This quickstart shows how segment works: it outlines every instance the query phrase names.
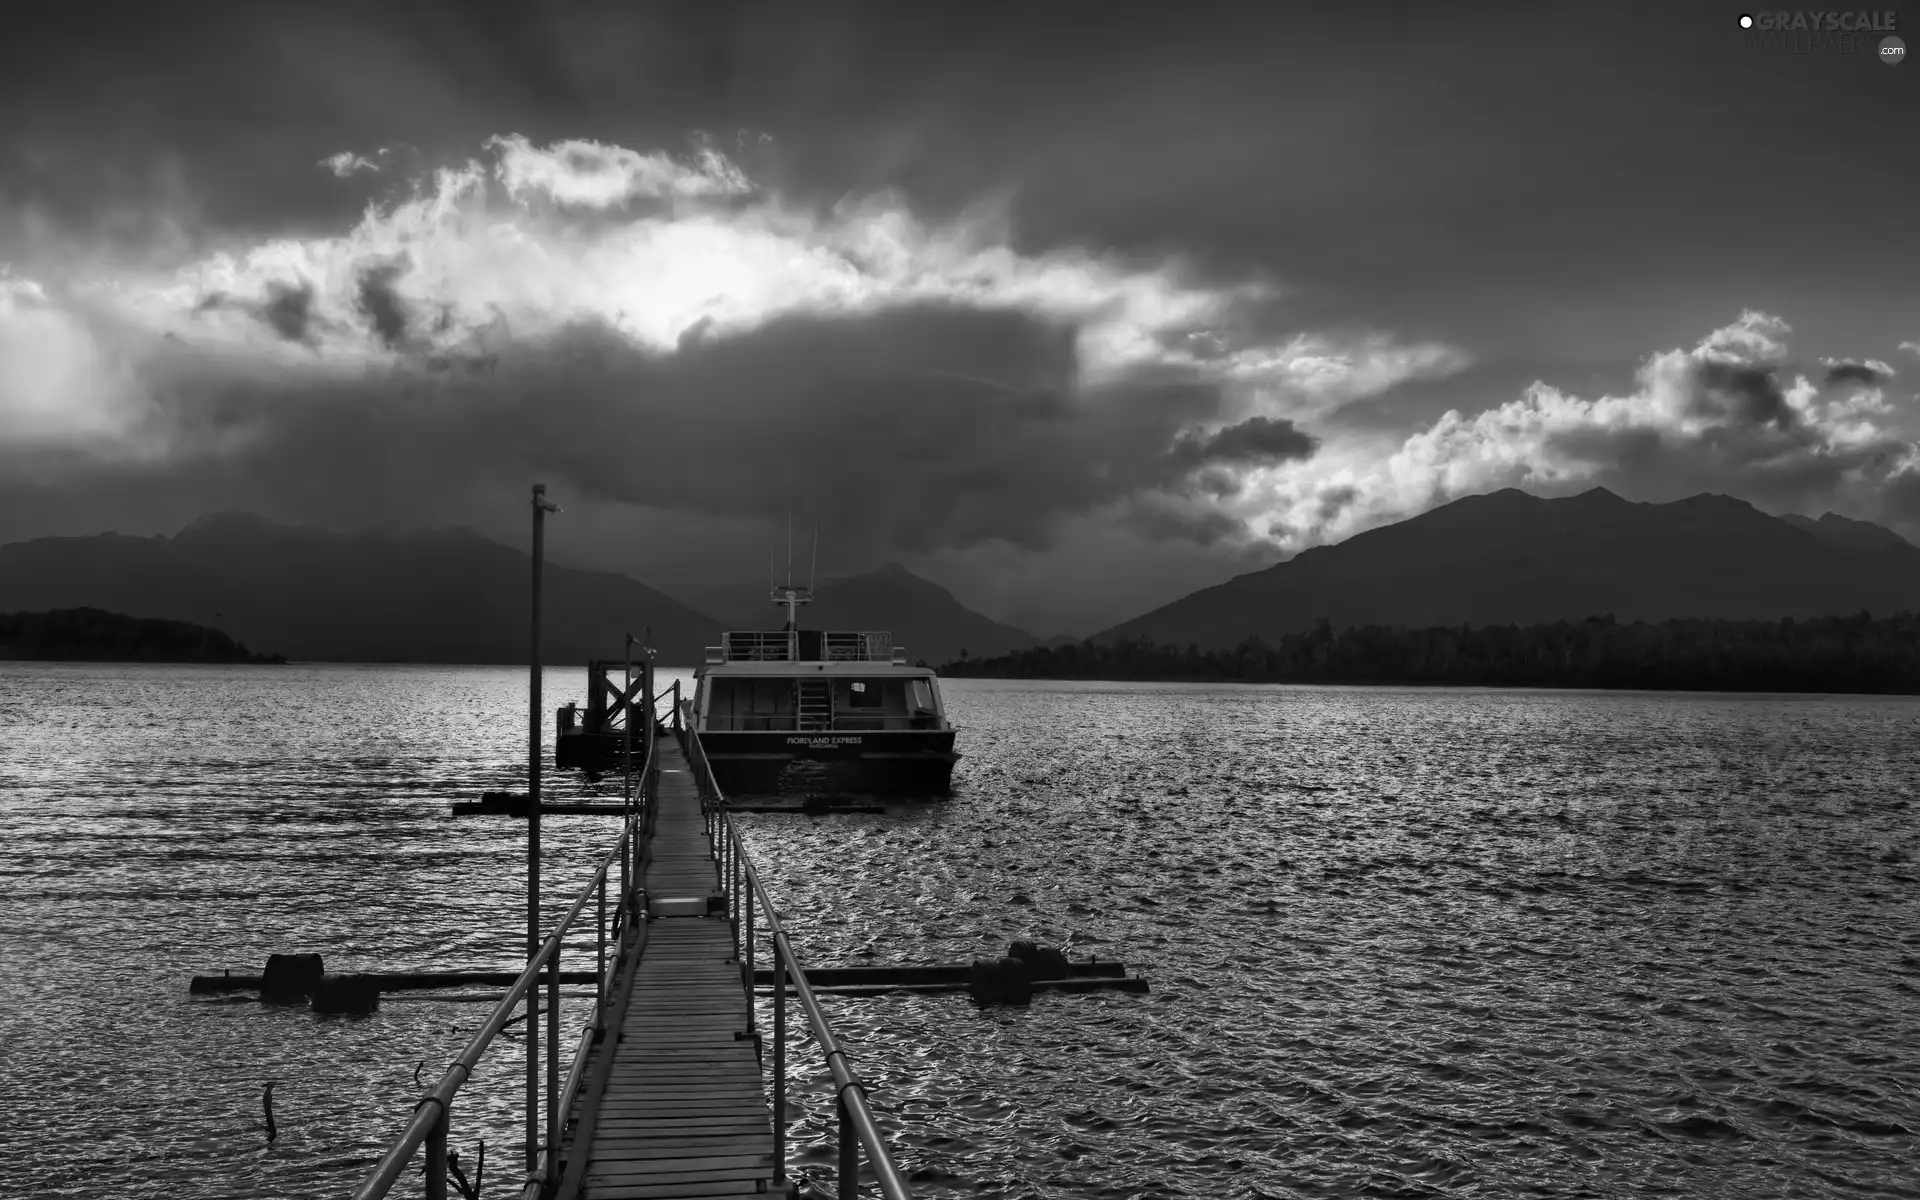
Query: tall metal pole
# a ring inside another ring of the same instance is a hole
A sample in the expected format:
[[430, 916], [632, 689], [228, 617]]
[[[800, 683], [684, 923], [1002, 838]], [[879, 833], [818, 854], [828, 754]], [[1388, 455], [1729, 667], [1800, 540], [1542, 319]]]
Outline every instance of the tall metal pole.
[[633, 856], [632, 837], [631, 833], [633, 825], [632, 734], [635, 716], [630, 697], [632, 688], [634, 638], [630, 631], [625, 633], [625, 667], [623, 679], [623, 699], [627, 706], [623, 734], [624, 775], [623, 780], [623, 829], [628, 832], [628, 845], [622, 856], [620, 911], [627, 914], [631, 888], [629, 864]]
[[[540, 948], [540, 808], [542, 705], [541, 621], [544, 515], [558, 508], [545, 498], [545, 484], [532, 486], [532, 558], [529, 691], [527, 893], [527, 956], [530, 964], [537, 956]], [[539, 1169], [541, 1103], [539, 1063], [538, 987], [530, 987], [527, 996], [526, 1114], [525, 1133], [526, 1168], [530, 1175]]]
[[653, 661], [657, 653], [651, 643], [651, 625], [643, 626], [644, 640], [642, 644], [643, 659], [642, 666], [642, 691], [647, 715], [646, 736], [646, 746], [650, 756], [656, 740], [654, 715], [655, 689]]

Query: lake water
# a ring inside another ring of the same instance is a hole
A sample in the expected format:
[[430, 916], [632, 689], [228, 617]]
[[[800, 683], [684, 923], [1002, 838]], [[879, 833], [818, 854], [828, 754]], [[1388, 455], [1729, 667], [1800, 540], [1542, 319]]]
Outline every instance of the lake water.
[[[1152, 994], [1041, 995], [1029, 1009], [978, 1009], [964, 994], [824, 1000], [924, 1197], [1855, 1196], [1920, 1195], [1920, 702], [1911, 699], [949, 681], [963, 753], [953, 798], [865, 815], [749, 815], [750, 842], [810, 963], [965, 961], [1027, 936], [1125, 962], [1152, 981]], [[523, 951], [522, 824], [448, 816], [449, 801], [524, 784], [524, 670], [414, 667], [113, 667], [0, 663], [0, 1193], [28, 1197], [338, 1197], [358, 1178], [488, 1010], [486, 1004], [389, 996], [376, 1016], [350, 1019], [186, 992], [193, 973], [258, 971], [270, 952], [320, 951], [331, 969], [512, 968]], [[521, 1042], [501, 1040], [456, 1109], [454, 1142], [468, 1160], [485, 1137], [491, 1197], [517, 1176]], [[555, 817], [545, 823], [555, 909], [582, 878], [612, 821]], [[795, 1161], [803, 1171], [830, 1168], [829, 1098], [817, 1079], [797, 1111]], [[550, 672], [547, 709], [585, 692], [582, 671]], [[259, 1092], [272, 1078], [279, 1138], [265, 1143]], [[597, 790], [560, 774], [555, 799]]]

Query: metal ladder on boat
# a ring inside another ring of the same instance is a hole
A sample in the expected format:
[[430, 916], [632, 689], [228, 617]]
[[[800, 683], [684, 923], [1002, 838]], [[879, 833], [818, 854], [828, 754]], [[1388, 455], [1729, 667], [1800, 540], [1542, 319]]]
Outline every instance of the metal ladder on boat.
[[831, 683], [826, 680], [801, 680], [796, 683], [796, 705], [799, 727], [803, 731], [813, 730], [823, 731], [831, 728]]

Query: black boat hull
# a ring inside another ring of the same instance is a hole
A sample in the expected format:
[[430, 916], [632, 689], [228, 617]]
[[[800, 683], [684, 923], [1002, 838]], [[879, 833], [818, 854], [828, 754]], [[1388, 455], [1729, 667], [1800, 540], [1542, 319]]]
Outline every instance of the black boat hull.
[[[708, 732], [700, 735], [717, 783], [726, 794], [771, 794], [781, 791], [790, 765], [797, 763], [819, 763], [833, 768], [820, 776], [838, 790], [866, 794], [943, 795], [950, 793], [955, 735], [953, 730], [803, 732], [783, 731]], [[605, 774], [619, 773], [623, 766], [624, 738], [618, 734], [563, 729], [556, 738], [555, 767]], [[635, 744], [635, 769], [640, 768], [643, 749]]]
[[821, 777], [832, 780], [836, 788], [852, 792], [883, 794], [943, 795], [950, 791], [952, 767], [956, 759], [953, 730], [806, 732], [782, 731], [709, 731], [699, 736], [721, 791], [731, 794], [765, 794], [780, 791], [789, 767], [797, 763], [817, 763], [832, 769]]

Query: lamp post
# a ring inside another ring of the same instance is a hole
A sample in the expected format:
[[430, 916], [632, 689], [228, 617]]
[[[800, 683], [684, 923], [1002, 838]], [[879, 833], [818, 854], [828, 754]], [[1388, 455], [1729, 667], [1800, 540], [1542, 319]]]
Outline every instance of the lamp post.
[[[527, 953], [530, 964], [540, 950], [540, 867], [541, 695], [541, 622], [544, 516], [561, 510], [545, 497], [545, 484], [532, 486], [532, 572], [531, 589], [528, 768], [529, 772], [527, 866]], [[538, 986], [528, 989], [527, 1008], [526, 1103], [525, 1148], [529, 1176], [539, 1169], [541, 1111], [539, 1067]]]

